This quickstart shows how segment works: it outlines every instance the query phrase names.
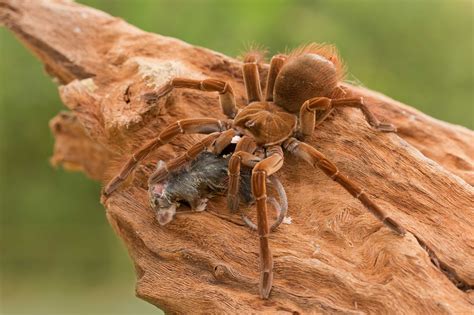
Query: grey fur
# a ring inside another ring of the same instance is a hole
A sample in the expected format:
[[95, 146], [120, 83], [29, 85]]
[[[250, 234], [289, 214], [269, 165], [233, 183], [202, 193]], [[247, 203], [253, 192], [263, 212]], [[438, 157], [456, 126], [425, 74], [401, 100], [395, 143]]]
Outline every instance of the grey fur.
[[[202, 211], [207, 201], [206, 197], [209, 197], [216, 193], [223, 193], [227, 190], [228, 179], [227, 168], [230, 156], [217, 156], [209, 152], [201, 152], [197, 158], [186, 167], [175, 172], [170, 173], [166, 181], [152, 185], [149, 189], [150, 201], [151, 206], [157, 211], [157, 220], [163, 225], [171, 221], [177, 209], [182, 201], [187, 202], [193, 210]], [[250, 185], [251, 171], [243, 168], [240, 185], [240, 197], [244, 203], [251, 203], [253, 199]], [[158, 190], [160, 193], [157, 192], [156, 186], [160, 186]], [[157, 166], [160, 167], [162, 162], [160, 161]]]
[[209, 152], [203, 152], [193, 161], [189, 167], [174, 173], [170, 174], [163, 197], [171, 202], [183, 200], [189, 203], [192, 208], [196, 200], [202, 198], [207, 194], [213, 192], [220, 192], [226, 190], [225, 182], [227, 175], [227, 159], [216, 156]]
[[[228, 163], [231, 155], [223, 156], [218, 156], [209, 152], [202, 152], [187, 166], [177, 171], [170, 173], [167, 180], [154, 184], [149, 187], [150, 204], [157, 212], [156, 214], [158, 222], [163, 225], [169, 223], [173, 218], [180, 203], [184, 201], [189, 204], [194, 211], [201, 211], [205, 209], [208, 198], [217, 193], [223, 193], [227, 190], [228, 182]], [[252, 204], [254, 200], [251, 190], [251, 169], [243, 167], [240, 175], [239, 196], [241, 201], [246, 204]], [[286, 213], [287, 208], [286, 195], [284, 190], [278, 180], [272, 178], [270, 182], [274, 185], [276, 180], [278, 185], [274, 187], [280, 188], [279, 193], [282, 204], [282, 207], [275, 201], [275, 206], [283, 218]], [[157, 167], [163, 167], [163, 162], [159, 161]]]

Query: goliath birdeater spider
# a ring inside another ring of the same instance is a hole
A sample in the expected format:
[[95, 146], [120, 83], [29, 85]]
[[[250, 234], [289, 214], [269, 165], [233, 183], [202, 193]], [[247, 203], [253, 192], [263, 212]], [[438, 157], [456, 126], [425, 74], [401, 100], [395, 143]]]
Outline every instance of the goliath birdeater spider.
[[[252, 168], [251, 189], [256, 201], [260, 259], [260, 273], [259, 290], [262, 298], [268, 298], [272, 287], [273, 271], [273, 261], [268, 239], [270, 230], [267, 214], [267, 178], [279, 170], [283, 164], [283, 150], [302, 159], [314, 167], [319, 167], [325, 174], [338, 183], [363, 204], [373, 215], [398, 234], [403, 235], [406, 231], [370, 199], [368, 195], [354, 182], [340, 172], [335, 164], [326, 158], [324, 154], [308, 144], [300, 140], [312, 134], [315, 127], [323, 121], [333, 109], [343, 107], [352, 107], [360, 109], [368, 122], [374, 129], [384, 132], [396, 132], [395, 126], [382, 123], [369, 111], [362, 98], [347, 98], [341, 85], [344, 75], [342, 63], [335, 49], [330, 46], [311, 44], [298, 49], [287, 55], [275, 55], [271, 60], [266, 85], [265, 96], [262, 95], [257, 60], [252, 53], [244, 58], [243, 75], [248, 104], [238, 110], [231, 85], [224, 81], [216, 79], [195, 80], [184, 78], [173, 78], [157, 92], [160, 98], [176, 88], [186, 88], [219, 93], [221, 107], [228, 120], [220, 120], [212, 118], [202, 118], [178, 120], [164, 129], [157, 138], [149, 142], [134, 154], [105, 188], [104, 193], [108, 196], [123, 182], [130, 173], [150, 152], [167, 143], [180, 134], [209, 134], [180, 157], [168, 162], [151, 176], [150, 183], [158, 182], [163, 179], [173, 170], [192, 160], [201, 152], [209, 148], [213, 151], [219, 152], [228, 145], [233, 137], [238, 135], [243, 137], [237, 144], [228, 166], [229, 182], [227, 199], [229, 209], [236, 211], [239, 203], [239, 177], [241, 165]], [[254, 153], [258, 150], [265, 152], [263, 160]], [[322, 113], [321, 117], [316, 117], [317, 111]]]

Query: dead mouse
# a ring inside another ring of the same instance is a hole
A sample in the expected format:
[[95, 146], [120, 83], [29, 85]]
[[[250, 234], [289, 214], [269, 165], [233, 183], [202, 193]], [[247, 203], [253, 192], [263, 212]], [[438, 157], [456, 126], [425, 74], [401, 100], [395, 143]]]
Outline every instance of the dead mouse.
[[[175, 172], [171, 172], [166, 180], [154, 184], [149, 187], [149, 194], [151, 207], [156, 211], [156, 218], [161, 225], [165, 225], [171, 221], [176, 213], [177, 209], [182, 202], [186, 202], [193, 211], [201, 211], [205, 210], [209, 198], [216, 194], [223, 194], [227, 189], [228, 177], [227, 170], [230, 155], [218, 156], [210, 152], [205, 151], [199, 154], [195, 160], [185, 167]], [[254, 199], [251, 192], [251, 170], [247, 168], [242, 168], [241, 173], [239, 189], [239, 195], [240, 199], [243, 203], [248, 205], [253, 203]], [[279, 214], [277, 222], [281, 222], [285, 215], [287, 210], [287, 206], [286, 195], [280, 182], [274, 177], [269, 182], [269, 184], [276, 186], [281, 204], [277, 203], [275, 198], [270, 197], [269, 201], [275, 208]], [[254, 228], [250, 221], [243, 217], [244, 222], [252, 228]], [[162, 167], [164, 162], [159, 160], [157, 168]]]

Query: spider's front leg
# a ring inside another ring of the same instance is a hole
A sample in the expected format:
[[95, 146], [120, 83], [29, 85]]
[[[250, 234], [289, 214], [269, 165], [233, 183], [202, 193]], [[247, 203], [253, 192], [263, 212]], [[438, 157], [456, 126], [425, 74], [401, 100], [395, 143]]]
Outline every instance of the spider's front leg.
[[218, 92], [221, 106], [223, 112], [226, 116], [230, 118], [234, 118], [238, 111], [236, 105], [234, 93], [232, 88], [230, 84], [222, 80], [214, 79], [197, 80], [185, 78], [174, 78], [156, 92], [148, 93], [153, 95], [158, 98], [162, 97], [170, 93], [173, 89], [178, 88], [186, 88], [203, 91], [214, 92]]
[[259, 291], [262, 298], [266, 299], [268, 298], [272, 287], [273, 273], [273, 258], [269, 246], [268, 239], [270, 231], [269, 227], [267, 209], [267, 196], [266, 185], [267, 177], [278, 171], [283, 166], [283, 153], [280, 146], [272, 146], [267, 149], [267, 157], [256, 165], [252, 172], [252, 178], [251, 182], [252, 186], [252, 192], [255, 198], [257, 206], [257, 219], [259, 240], [260, 260], [260, 272]]
[[362, 98], [351, 98], [331, 99], [324, 97], [315, 97], [304, 102], [300, 110], [300, 131], [303, 136], [308, 136], [312, 134], [315, 127], [315, 116], [317, 110], [323, 110], [327, 112], [335, 108], [342, 107], [352, 107], [360, 109], [364, 115], [368, 123], [376, 130], [384, 132], [396, 132], [396, 128], [392, 124], [382, 123], [377, 119], [364, 103]]
[[[237, 144], [235, 151], [229, 161], [228, 168], [229, 183], [227, 197], [227, 208], [233, 212], [239, 211], [240, 197], [240, 171], [242, 165], [249, 168], [253, 168], [257, 163], [261, 161], [261, 158], [253, 154], [256, 150], [257, 146], [253, 138], [248, 136], [244, 136]], [[274, 176], [270, 176], [269, 180], [275, 190], [277, 191], [280, 203], [273, 197], [269, 198], [269, 201], [278, 213], [278, 219], [270, 226], [270, 231], [274, 231], [282, 222], [286, 215], [288, 208], [288, 204], [285, 190], [280, 181]], [[246, 225], [252, 229], [257, 231], [257, 225], [254, 224], [251, 219], [246, 216], [244, 212], [241, 213], [242, 218]]]
[[215, 132], [205, 137], [200, 141], [192, 146], [188, 150], [178, 157], [167, 162], [162, 162], [155, 172], [150, 175], [148, 182], [149, 187], [166, 179], [170, 173], [178, 169], [189, 162], [194, 160], [200, 153], [208, 149], [214, 154], [218, 155], [230, 144], [235, 134], [235, 132], [232, 128], [223, 132]]
[[256, 151], [257, 146], [255, 142], [251, 137], [247, 136], [243, 136], [237, 144], [234, 152], [229, 161], [228, 167], [229, 185], [227, 196], [227, 205], [228, 209], [232, 212], [236, 212], [239, 208], [239, 202], [240, 170], [242, 165], [252, 168], [262, 159], [252, 154]]
[[209, 134], [215, 132], [221, 132], [231, 128], [231, 122], [208, 118], [199, 118], [197, 119], [189, 119], [179, 120], [169, 125], [160, 133], [158, 137], [150, 141], [132, 155], [121, 169], [118, 175], [117, 175], [108, 183], [103, 192], [105, 196], [109, 196], [113, 192], [121, 185], [139, 163], [151, 152], [161, 146], [169, 142], [176, 136], [179, 134]]
[[294, 138], [291, 138], [286, 140], [283, 145], [286, 150], [308, 162], [311, 166], [320, 168], [325, 174], [338, 183], [350, 193], [353, 197], [358, 199], [372, 214], [384, 224], [399, 235], [405, 235], [405, 229], [398, 223], [390, 217], [372, 201], [366, 193], [355, 183], [346, 176], [340, 173], [340, 172], [336, 165], [330, 161], [320, 152], [311, 146]]

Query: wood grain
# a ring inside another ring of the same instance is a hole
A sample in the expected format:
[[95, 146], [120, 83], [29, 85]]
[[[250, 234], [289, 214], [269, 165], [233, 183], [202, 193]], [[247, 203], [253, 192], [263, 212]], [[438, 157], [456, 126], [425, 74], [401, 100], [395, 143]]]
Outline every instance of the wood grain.
[[[391, 313], [466, 314], [474, 311], [474, 204], [473, 131], [431, 118], [414, 109], [368, 89], [347, 85], [353, 95], [362, 95], [377, 116], [396, 125], [399, 134], [384, 134], [373, 131], [356, 108], [339, 110], [313, 133], [309, 143], [332, 159], [343, 172], [363, 187], [380, 206], [408, 230], [406, 237], [398, 237], [380, 223], [343, 189], [318, 170], [309, 170], [304, 163], [290, 156], [285, 157], [286, 163], [278, 175], [287, 189], [292, 224], [281, 227], [269, 237], [275, 260], [274, 288], [268, 301], [258, 298], [258, 241], [256, 233], [243, 226], [234, 218], [224, 219], [225, 198], [214, 198], [206, 212], [198, 214], [182, 214], [164, 228], [158, 225], [148, 204], [145, 181], [155, 160], [172, 158], [193, 143], [193, 137], [182, 137], [163, 147], [149, 158], [125, 187], [103, 202], [110, 223], [129, 250], [137, 271], [137, 295], [170, 313], [305, 313], [380, 314]], [[210, 77], [229, 81], [234, 89], [239, 107], [245, 103], [240, 62], [230, 57], [171, 38], [145, 32], [103, 12], [68, 1], [24, 1], [0, 0], [0, 22], [10, 29], [44, 64], [48, 73], [59, 82], [59, 94], [70, 112], [60, 114], [50, 123], [57, 141], [52, 162], [83, 171], [104, 184], [142, 143], [158, 134], [167, 124], [181, 118], [194, 117], [224, 118], [218, 105], [218, 95], [187, 90], [175, 91], [164, 99], [143, 96], [154, 91], [175, 75], [199, 79]], [[262, 66], [261, 73], [266, 74], [267, 66]]]

